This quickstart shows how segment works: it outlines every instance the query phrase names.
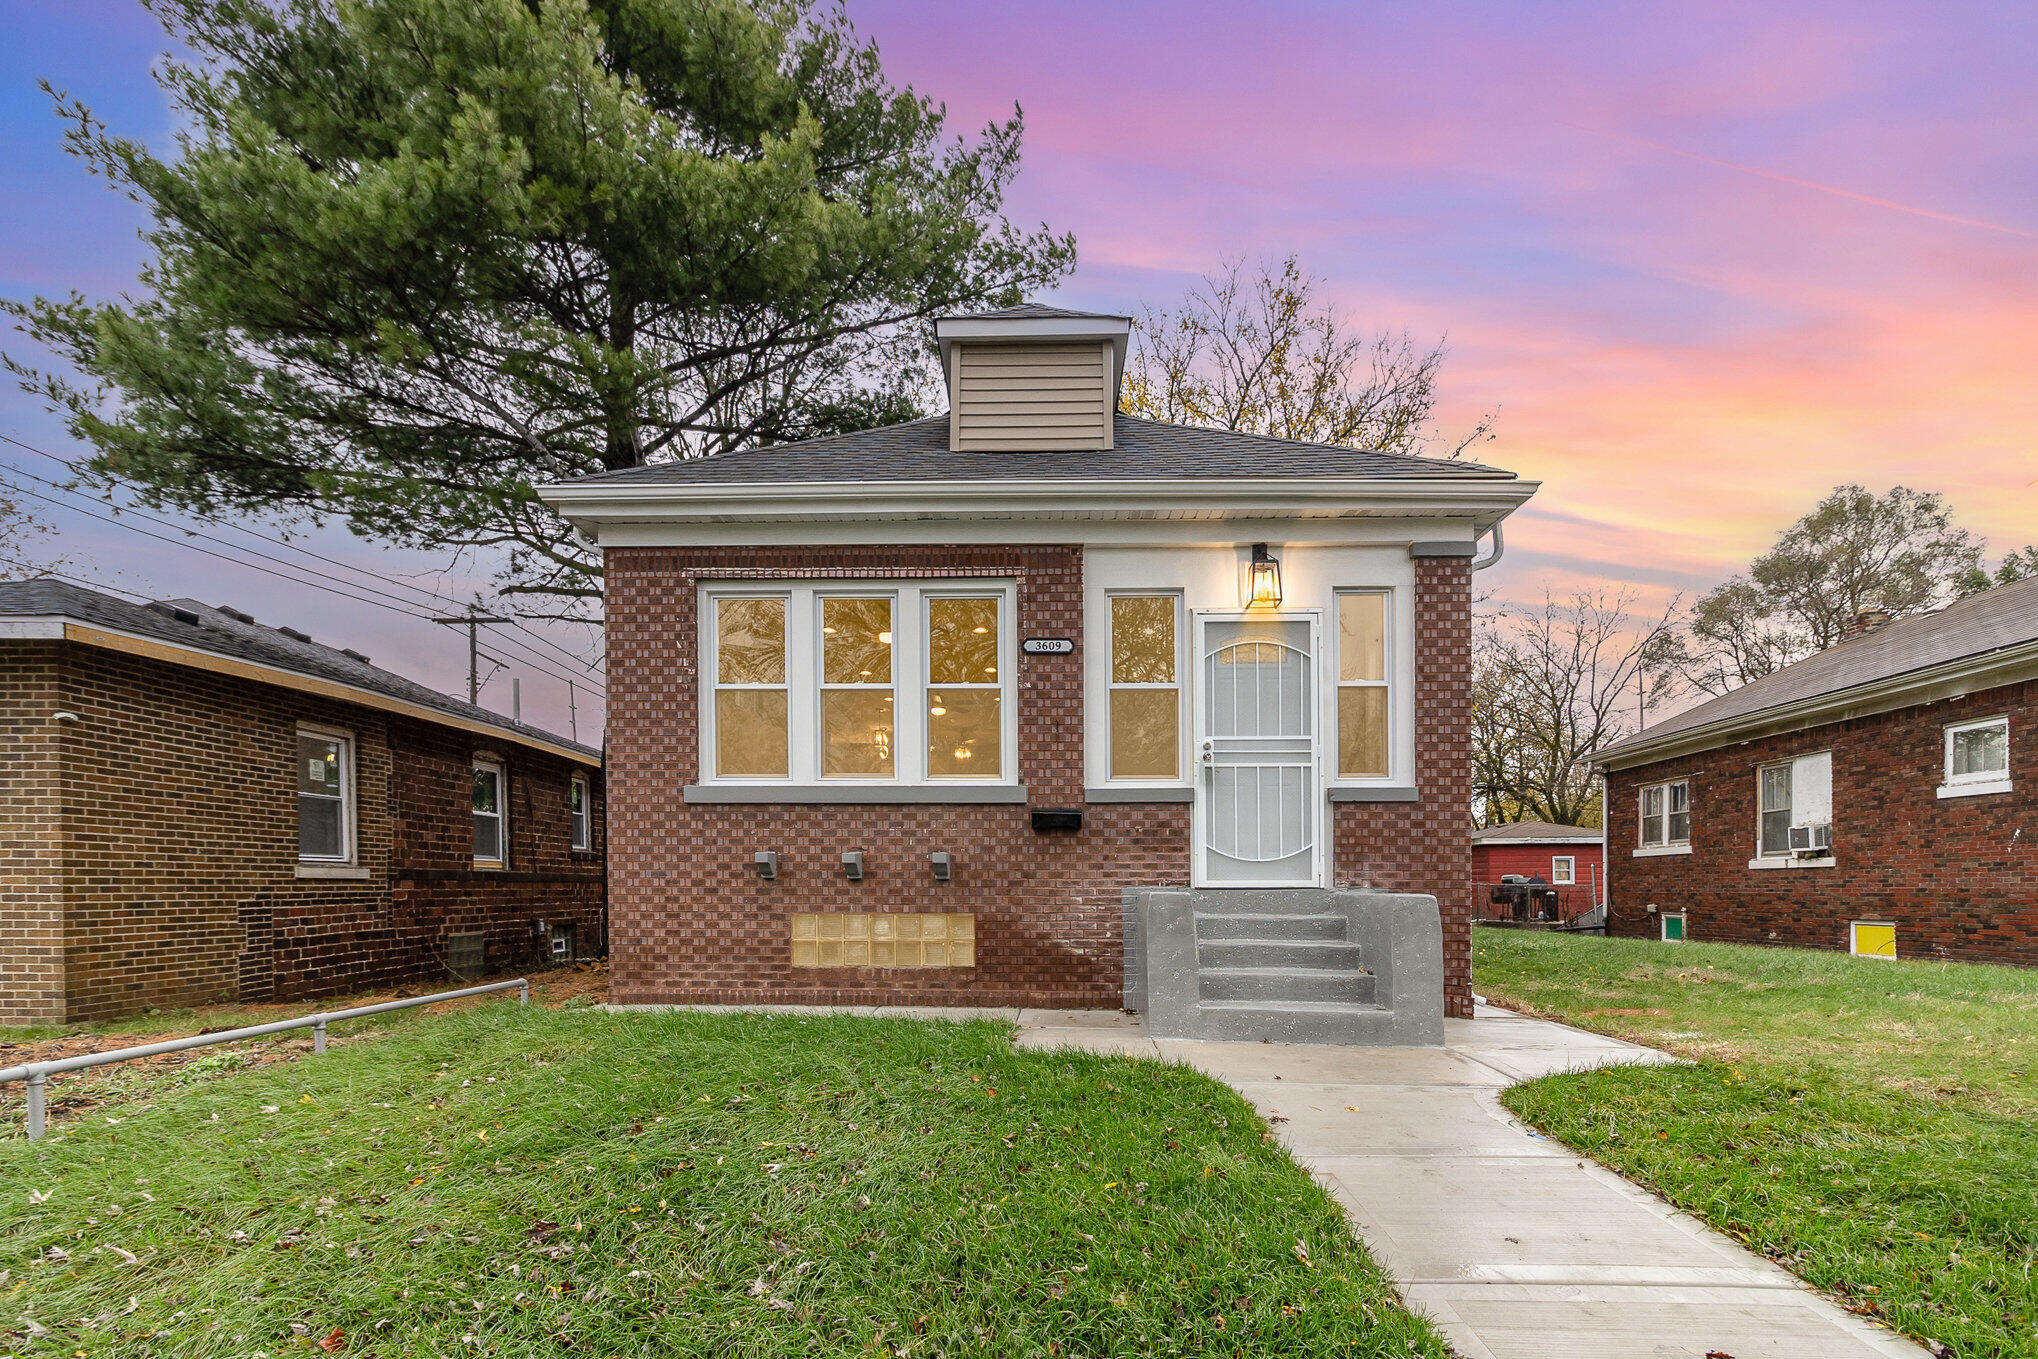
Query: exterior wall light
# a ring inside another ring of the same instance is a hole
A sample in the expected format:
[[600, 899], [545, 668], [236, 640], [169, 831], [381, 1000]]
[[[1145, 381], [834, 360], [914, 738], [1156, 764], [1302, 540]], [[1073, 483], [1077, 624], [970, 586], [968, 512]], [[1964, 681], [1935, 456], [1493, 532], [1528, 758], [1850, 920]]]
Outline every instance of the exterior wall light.
[[944, 882], [951, 880], [952, 874], [952, 859], [950, 853], [945, 851], [936, 851], [929, 855], [934, 879]]
[[757, 874], [763, 880], [774, 880], [778, 873], [778, 854], [774, 851], [760, 851], [755, 853], [753, 860]]
[[1253, 546], [1248, 575], [1248, 585], [1245, 607], [1277, 607], [1282, 601], [1280, 566], [1263, 542]]
[[861, 850], [853, 850], [842, 853], [841, 862], [846, 878], [852, 881], [861, 881], [864, 875], [864, 856]]

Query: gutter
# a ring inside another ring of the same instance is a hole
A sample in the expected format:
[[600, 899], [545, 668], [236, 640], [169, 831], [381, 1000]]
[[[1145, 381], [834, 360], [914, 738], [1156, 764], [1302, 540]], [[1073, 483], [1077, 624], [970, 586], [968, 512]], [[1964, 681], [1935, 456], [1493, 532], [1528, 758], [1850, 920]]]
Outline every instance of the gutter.
[[[2038, 638], [1784, 704], [1652, 738], [1645, 736], [1589, 754], [1586, 758], [1593, 768], [1607, 772], [1712, 749], [1733, 743], [1963, 695], [1979, 687], [1992, 687], [2038, 676]], [[2030, 675], [2015, 675], [2024, 666], [2033, 667]], [[1931, 692], [1943, 686], [1949, 691], [1941, 695]]]

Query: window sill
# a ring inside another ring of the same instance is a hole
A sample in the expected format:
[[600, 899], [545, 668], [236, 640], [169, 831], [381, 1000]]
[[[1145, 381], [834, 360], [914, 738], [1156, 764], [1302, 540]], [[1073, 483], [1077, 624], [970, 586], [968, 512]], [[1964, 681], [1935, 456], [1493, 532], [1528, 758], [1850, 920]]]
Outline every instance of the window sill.
[[1416, 786], [1375, 784], [1334, 786], [1329, 789], [1329, 800], [1333, 803], [1411, 803], [1419, 801], [1419, 794]]
[[1634, 848], [1631, 852], [1631, 857], [1656, 857], [1692, 854], [1692, 847], [1688, 844], [1661, 846], [1646, 846]]
[[1187, 785], [1158, 786], [1109, 785], [1085, 787], [1085, 802], [1090, 804], [1111, 803], [1187, 803], [1194, 801], [1195, 789]]
[[1758, 857], [1749, 861], [1748, 866], [1749, 870], [1779, 870], [1829, 868], [1837, 866], [1837, 859], [1831, 856], [1820, 858], [1803, 859], [1784, 857]]
[[2004, 780], [1942, 785], [1937, 790], [1937, 797], [1943, 799], [1990, 795], [2012, 792], [2013, 782], [2005, 778]]
[[299, 879], [340, 880], [358, 881], [369, 879], [372, 875], [368, 868], [357, 865], [333, 863], [309, 863], [301, 862], [296, 865], [295, 876]]
[[812, 785], [695, 785], [683, 787], [683, 802], [690, 804], [764, 804], [797, 805], [845, 804], [854, 805], [902, 804], [993, 804], [1022, 805], [1028, 802], [1028, 791], [1024, 785], [866, 785], [846, 784]]
[[498, 872], [507, 870], [507, 864], [499, 860], [474, 860], [472, 866], [475, 871]]

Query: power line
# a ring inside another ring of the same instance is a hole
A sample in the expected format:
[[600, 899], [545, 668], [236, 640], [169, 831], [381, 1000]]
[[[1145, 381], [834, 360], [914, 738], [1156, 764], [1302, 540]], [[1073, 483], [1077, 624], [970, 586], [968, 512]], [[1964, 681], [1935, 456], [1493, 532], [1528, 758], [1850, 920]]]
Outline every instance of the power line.
[[[384, 576], [300, 547], [286, 539], [263, 533], [240, 524], [210, 516], [192, 513], [188, 516], [197, 521], [245, 535], [330, 566], [409, 591], [435, 604], [441, 603], [459, 607], [469, 607], [461, 601], [442, 592], [406, 581]], [[571, 651], [532, 629], [521, 620], [510, 618], [503, 620], [518, 631], [570, 663], [591, 673], [604, 662], [602, 658], [590, 660]], [[0, 440], [55, 462], [80, 475], [101, 476], [131, 487], [135, 484], [110, 473], [89, 472], [74, 461], [1, 432]], [[123, 507], [123, 512], [144, 517], [188, 533], [184, 526], [170, 523], [130, 507]], [[67, 492], [71, 490], [15, 468], [19, 474]], [[272, 560], [278, 559], [237, 544], [222, 544]], [[320, 575], [326, 574], [297, 564], [278, 563]], [[352, 581], [340, 580], [353, 588], [369, 588]], [[501, 637], [499, 629], [491, 628], [491, 632]]]
[[[0, 485], [14, 492], [167, 543], [302, 586], [306, 586], [423, 621], [433, 621], [430, 614], [419, 611], [393, 595], [351, 582], [183, 527], [138, 510], [121, 507], [120, 513], [178, 530], [185, 535], [182, 539], [156, 532], [118, 518], [0, 479]], [[304, 572], [351, 588], [346, 590], [332, 584], [324, 585], [196, 544], [190, 538], [197, 538], [277, 563], [288, 571]], [[577, 681], [529, 658], [521, 660], [524, 665], [563, 683], [585, 682], [605, 696], [605, 690], [591, 680]], [[15, 475], [61, 491], [66, 488], [16, 468], [7, 469]], [[368, 589], [380, 599], [351, 592], [356, 589]], [[517, 644], [514, 638], [501, 638], [513, 645]]]

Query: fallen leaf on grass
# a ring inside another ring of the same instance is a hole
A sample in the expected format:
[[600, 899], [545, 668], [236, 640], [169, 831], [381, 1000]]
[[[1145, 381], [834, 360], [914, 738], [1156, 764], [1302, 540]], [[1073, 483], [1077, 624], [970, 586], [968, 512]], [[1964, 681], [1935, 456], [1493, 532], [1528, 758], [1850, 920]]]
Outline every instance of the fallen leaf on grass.
[[317, 1342], [317, 1347], [328, 1353], [334, 1353], [344, 1348], [346, 1343], [346, 1337], [344, 1331], [338, 1327], [334, 1327], [331, 1331]]

